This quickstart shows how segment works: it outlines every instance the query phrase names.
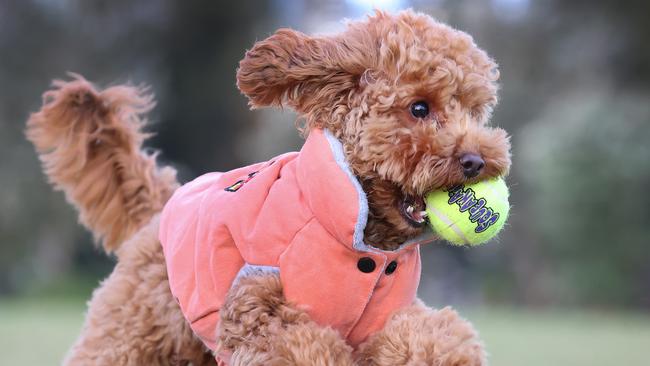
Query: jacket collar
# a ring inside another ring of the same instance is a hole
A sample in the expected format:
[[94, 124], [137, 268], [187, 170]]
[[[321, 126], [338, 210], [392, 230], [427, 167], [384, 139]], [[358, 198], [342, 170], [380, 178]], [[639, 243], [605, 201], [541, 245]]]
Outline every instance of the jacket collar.
[[[363, 241], [364, 231], [368, 217], [368, 202], [367, 197], [345, 158], [341, 142], [327, 130], [317, 129], [312, 129], [297, 159], [297, 170], [298, 184], [304, 196], [308, 206], [322, 226], [339, 242], [357, 251], [370, 252], [385, 252], [368, 245]], [[400, 251], [409, 246], [429, 242], [434, 239], [431, 230], [427, 228], [423, 234], [406, 242], [394, 252]]]

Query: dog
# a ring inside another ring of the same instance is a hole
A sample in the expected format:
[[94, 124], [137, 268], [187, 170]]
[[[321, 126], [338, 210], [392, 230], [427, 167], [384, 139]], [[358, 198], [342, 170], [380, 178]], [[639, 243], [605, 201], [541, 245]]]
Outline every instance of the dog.
[[506, 175], [510, 166], [510, 140], [505, 130], [487, 125], [497, 101], [498, 65], [466, 34], [408, 9], [395, 14], [378, 11], [362, 20], [349, 22], [343, 33], [313, 37], [290, 29], [281, 29], [246, 52], [237, 72], [237, 84], [252, 108], [289, 106], [301, 116], [305, 145], [300, 152], [285, 154], [265, 162], [224, 173], [209, 173], [179, 188], [173, 168], [157, 166], [155, 155], [142, 149], [146, 113], [153, 107], [153, 98], [144, 89], [122, 84], [101, 91], [77, 74], [71, 81], [55, 81], [53, 89], [45, 93], [42, 109], [30, 116], [25, 134], [35, 146], [49, 180], [80, 210], [80, 220], [118, 261], [114, 271], [93, 294], [81, 335], [63, 362], [68, 365], [204, 365], [217, 363], [238, 365], [486, 365], [486, 354], [474, 328], [450, 308], [432, 310], [415, 297], [420, 268], [419, 245], [434, 238], [425, 223], [423, 195], [430, 190]]

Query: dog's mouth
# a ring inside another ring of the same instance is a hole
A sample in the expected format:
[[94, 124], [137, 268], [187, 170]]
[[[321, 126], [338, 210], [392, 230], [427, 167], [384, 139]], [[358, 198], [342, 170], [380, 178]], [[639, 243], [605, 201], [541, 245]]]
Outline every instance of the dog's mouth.
[[427, 216], [425, 209], [425, 204], [424, 199], [420, 196], [404, 195], [402, 199], [398, 204], [400, 213], [408, 224], [415, 228], [419, 228], [423, 226], [426, 222]]

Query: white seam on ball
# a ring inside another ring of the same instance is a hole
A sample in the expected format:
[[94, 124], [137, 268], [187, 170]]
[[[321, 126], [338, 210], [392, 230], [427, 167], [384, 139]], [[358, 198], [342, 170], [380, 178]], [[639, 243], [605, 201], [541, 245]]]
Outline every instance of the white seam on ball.
[[460, 228], [453, 223], [450, 219], [441, 212], [434, 207], [430, 207], [430, 210], [435, 214], [437, 218], [447, 225], [447, 228], [451, 228], [460, 238], [464, 240], [464, 244], [469, 244], [470, 242], [466, 237]]
[[494, 188], [492, 184], [485, 184], [485, 186], [491, 190], [492, 194], [503, 202], [506, 203], [508, 203], [508, 197], [504, 197], [503, 194], [502, 194]]

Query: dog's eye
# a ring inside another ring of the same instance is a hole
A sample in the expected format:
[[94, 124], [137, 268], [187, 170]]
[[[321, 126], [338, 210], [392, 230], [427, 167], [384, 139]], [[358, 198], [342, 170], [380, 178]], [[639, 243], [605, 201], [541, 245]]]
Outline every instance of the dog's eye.
[[427, 117], [429, 114], [429, 108], [428, 104], [424, 101], [418, 101], [411, 104], [410, 109], [412, 115], [416, 118], [422, 119]]

